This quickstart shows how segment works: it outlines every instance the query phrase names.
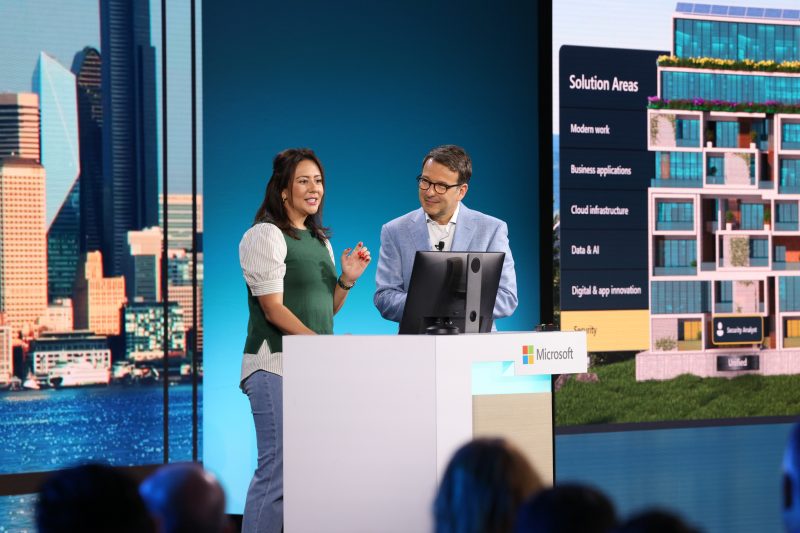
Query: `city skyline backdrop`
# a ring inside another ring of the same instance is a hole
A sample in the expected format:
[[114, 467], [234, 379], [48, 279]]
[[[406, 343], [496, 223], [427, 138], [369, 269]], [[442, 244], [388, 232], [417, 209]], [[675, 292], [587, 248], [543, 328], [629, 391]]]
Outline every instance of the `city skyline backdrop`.
[[[10, 325], [1, 334], [15, 339], [13, 375], [23, 379], [33, 369], [38, 385], [52, 385], [52, 377], [35, 366], [37, 339], [47, 331], [64, 332], [79, 330], [107, 336], [115, 360], [141, 361], [133, 337], [156, 339], [143, 359], [154, 360], [161, 323], [168, 322], [175, 338], [170, 340], [169, 356], [191, 356], [185, 339], [191, 329], [202, 347], [200, 304], [202, 297], [202, 240], [197, 245], [197, 328], [194, 324], [192, 234], [191, 157], [191, 48], [189, 2], [172, 2], [167, 14], [170, 57], [168, 79], [161, 80], [161, 4], [150, 0], [95, 0], [66, 7], [54, 2], [4, 4], [0, 40], [7, 52], [0, 61], [0, 202], [4, 206], [0, 213], [0, 323]], [[66, 365], [101, 360], [107, 383], [112, 360], [95, 357], [80, 335], [68, 335], [57, 342], [55, 360]], [[162, 178], [164, 117], [168, 121], [169, 193], [165, 198]], [[168, 284], [171, 309], [168, 319], [162, 312], [162, 279]], [[4, 349], [0, 355], [7, 370], [13, 355]], [[165, 203], [169, 206], [169, 231], [163, 232]], [[170, 105], [159, 96], [164, 84], [169, 88]], [[198, 205], [198, 233], [202, 232], [202, 206]], [[11, 374], [5, 369], [0, 382], [10, 383]], [[163, 258], [162, 248], [165, 237], [170, 256]], [[69, 31], [61, 31], [68, 20]]]
[[[66, 69], [71, 69], [76, 55], [87, 46], [97, 49], [101, 54], [99, 0], [75, 0], [67, 3], [56, 0], [38, 0], [34, 3], [15, 0], [1, 0], [0, 5], [0, 46], [4, 52], [0, 57], [0, 93], [13, 92], [33, 92], [34, 70], [42, 52], [53, 58]], [[191, 194], [191, 102], [188, 96], [191, 90], [190, 25], [190, 0], [171, 0], [167, 7], [167, 58], [169, 69], [167, 82], [169, 102], [168, 111], [169, 145], [168, 173], [170, 193]], [[151, 45], [155, 48], [156, 78], [157, 123], [161, 125], [162, 79], [161, 60], [161, 0], [149, 0]], [[201, 79], [201, 52], [197, 47], [197, 80]], [[161, 127], [157, 131], [159, 164], [161, 159]], [[202, 86], [197, 83], [198, 109], [202, 104]], [[202, 190], [202, 167], [198, 165], [198, 191]], [[198, 155], [202, 149], [202, 138], [198, 135]], [[197, 114], [198, 131], [201, 131], [201, 113]], [[200, 27], [198, 23], [196, 41], [201, 41]], [[200, 2], [197, 2], [197, 20], [200, 20]], [[159, 166], [159, 188], [162, 180], [161, 164]]]

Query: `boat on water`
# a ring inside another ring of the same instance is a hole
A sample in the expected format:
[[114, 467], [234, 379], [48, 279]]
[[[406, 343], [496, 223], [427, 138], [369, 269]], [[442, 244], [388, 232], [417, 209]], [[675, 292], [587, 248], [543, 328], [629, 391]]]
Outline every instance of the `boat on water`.
[[79, 361], [77, 362], [63, 363], [59, 364], [52, 368], [48, 375], [48, 382], [51, 386], [61, 388], [94, 385], [108, 385], [110, 381], [110, 369], [107, 367], [97, 367], [86, 361]]
[[22, 383], [22, 389], [31, 390], [40, 390], [41, 386], [36, 376], [31, 372], [29, 372], [26, 378]]

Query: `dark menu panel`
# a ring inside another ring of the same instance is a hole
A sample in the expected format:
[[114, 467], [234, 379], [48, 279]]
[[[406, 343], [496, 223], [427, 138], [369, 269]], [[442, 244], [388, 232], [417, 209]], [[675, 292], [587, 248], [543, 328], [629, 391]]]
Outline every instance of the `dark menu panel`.
[[564, 299], [570, 299], [570, 310], [617, 310], [648, 309], [648, 278], [646, 269], [626, 270], [618, 270], [569, 270], [569, 276], [562, 275], [562, 308]]
[[[577, 190], [562, 190], [560, 206], [561, 214], [561, 223], [563, 230], [572, 229], [579, 231], [587, 229], [594, 229], [647, 230], [647, 200], [646, 193], [642, 191], [598, 190], [585, 189]], [[642, 242], [646, 249], [646, 238]]]
[[600, 270], [617, 269], [629, 269], [633, 266], [647, 264], [647, 247], [637, 246], [633, 247], [629, 244], [647, 240], [647, 232], [640, 230], [616, 231], [594, 230], [579, 231], [566, 231], [561, 240], [561, 264], [563, 269], [596, 269]]
[[657, 94], [657, 57], [664, 52], [566, 46], [560, 49], [559, 133], [561, 260], [561, 310], [626, 310], [648, 308], [647, 243], [647, 189], [654, 174], [654, 155], [647, 151], [647, 97]]
[[653, 174], [655, 159], [654, 153], [640, 150], [561, 149], [560, 154], [560, 181], [562, 189], [613, 190], [635, 190], [646, 191]]

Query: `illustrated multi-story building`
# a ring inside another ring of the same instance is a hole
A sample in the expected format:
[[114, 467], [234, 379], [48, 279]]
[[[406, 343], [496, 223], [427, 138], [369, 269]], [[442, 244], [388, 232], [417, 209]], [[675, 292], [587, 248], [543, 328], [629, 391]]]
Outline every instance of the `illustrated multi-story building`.
[[27, 334], [47, 309], [47, 257], [45, 223], [45, 169], [34, 159], [24, 159], [16, 157], [2, 157], [0, 161], [0, 312], [5, 314], [6, 324], [10, 325], [15, 333], [21, 331]]
[[[637, 356], [637, 379], [664, 378], [687, 372], [705, 376], [720, 375], [720, 362], [713, 359], [723, 353], [744, 356], [730, 364], [770, 374], [800, 371], [800, 355], [789, 350], [800, 346], [800, 230], [798, 223], [800, 187], [800, 64], [800, 11], [684, 3], [679, 3], [673, 17], [673, 56], [659, 58], [657, 97], [652, 98], [648, 115], [648, 149], [655, 153], [655, 174], [647, 195], [651, 330], [651, 350]], [[724, 331], [717, 317], [762, 319], [763, 338], [736, 343], [721, 342]], [[664, 361], [650, 356], [668, 353], [682, 356]], [[760, 362], [743, 357], [760, 357]]]
[[124, 276], [104, 277], [102, 256], [101, 252], [96, 251], [87, 253], [79, 264], [74, 289], [73, 303], [74, 307], [74, 323], [76, 328], [89, 330], [101, 335], [119, 335], [121, 331], [122, 308], [126, 301], [125, 280]]
[[41, 162], [47, 172], [46, 189], [46, 221], [48, 248], [48, 296], [50, 301], [71, 296], [79, 255], [80, 229], [80, 194], [78, 178], [80, 171], [77, 92], [75, 75], [48, 54], [41, 51], [33, 77], [35, 92], [39, 95], [41, 128]]

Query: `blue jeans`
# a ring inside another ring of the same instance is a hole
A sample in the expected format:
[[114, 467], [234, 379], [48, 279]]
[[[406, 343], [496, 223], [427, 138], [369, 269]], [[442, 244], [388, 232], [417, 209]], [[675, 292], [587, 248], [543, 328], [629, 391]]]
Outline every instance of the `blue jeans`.
[[243, 389], [249, 399], [255, 424], [258, 456], [256, 469], [248, 490], [244, 511], [242, 527], [242, 533], [281, 533], [283, 525], [283, 422], [282, 399], [282, 377], [266, 371], [256, 371], [244, 380]]

